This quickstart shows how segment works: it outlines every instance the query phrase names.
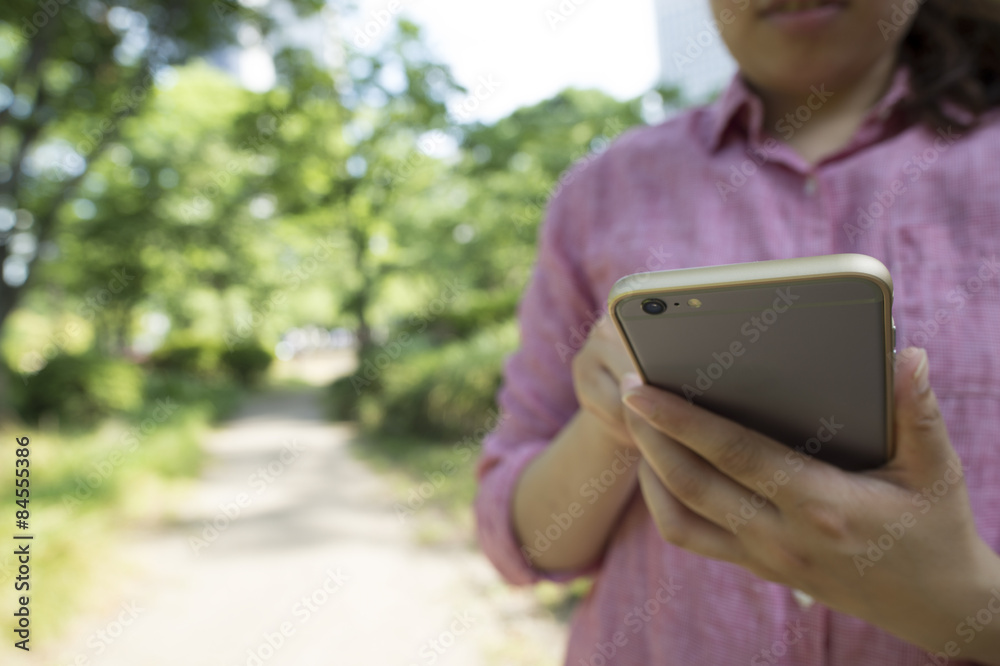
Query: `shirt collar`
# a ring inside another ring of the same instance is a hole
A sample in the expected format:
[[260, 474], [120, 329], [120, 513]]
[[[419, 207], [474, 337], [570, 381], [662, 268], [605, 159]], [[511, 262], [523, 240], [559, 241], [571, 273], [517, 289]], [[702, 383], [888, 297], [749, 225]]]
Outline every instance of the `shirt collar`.
[[[764, 112], [762, 100], [749, 86], [741, 74], [737, 72], [722, 95], [709, 108], [708, 141], [710, 150], [715, 151], [720, 148], [730, 128], [742, 133], [754, 143], [760, 143], [763, 131]], [[895, 107], [907, 97], [911, 89], [909, 81], [909, 69], [905, 66], [900, 66], [896, 71], [890, 87], [880, 100], [871, 108], [860, 126], [866, 129], [866, 134], [871, 133], [873, 123], [880, 133], [884, 131]]]

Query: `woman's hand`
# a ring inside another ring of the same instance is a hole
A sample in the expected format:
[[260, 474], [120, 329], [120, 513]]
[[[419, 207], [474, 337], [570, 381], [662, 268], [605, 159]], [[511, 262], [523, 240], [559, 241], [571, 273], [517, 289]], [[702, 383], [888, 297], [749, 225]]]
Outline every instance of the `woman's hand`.
[[[611, 439], [621, 446], [636, 447], [625, 422], [626, 409], [622, 403], [622, 391], [632, 386], [638, 386], [641, 382], [634, 374], [634, 367], [627, 351], [613, 323], [605, 314], [595, 324], [584, 345], [572, 360], [572, 372], [575, 391], [581, 410], [590, 414]], [[631, 378], [623, 388], [622, 380], [627, 374]]]
[[627, 352], [609, 319], [603, 318], [595, 324], [582, 348], [574, 358], [572, 368], [574, 385], [581, 407], [554, 439], [525, 469], [514, 490], [513, 509], [514, 528], [522, 547], [522, 552], [534, 567], [551, 572], [577, 571], [593, 565], [600, 557], [613, 533], [620, 523], [619, 516], [635, 495], [640, 457], [625, 423], [625, 408], [621, 401], [620, 380], [634, 368]]
[[[991, 602], [994, 591], [1000, 590], [1000, 558], [977, 535], [959, 460], [951, 445], [929, 381], [926, 352], [910, 348], [899, 355], [896, 372], [896, 455], [890, 463], [878, 470], [853, 474], [799, 453], [775, 441], [694, 405], [675, 395], [647, 386], [627, 389], [623, 399], [631, 408], [626, 422], [644, 457], [639, 475], [642, 492], [659, 531], [666, 541], [707, 557], [737, 563], [762, 578], [802, 590], [833, 609], [859, 617], [925, 649], [955, 657], [1000, 664], [1000, 612], [991, 624], [961, 624], [992, 604], [1000, 611], [1000, 594]], [[830, 419], [819, 439], [832, 435], [835, 446], [836, 420]]]

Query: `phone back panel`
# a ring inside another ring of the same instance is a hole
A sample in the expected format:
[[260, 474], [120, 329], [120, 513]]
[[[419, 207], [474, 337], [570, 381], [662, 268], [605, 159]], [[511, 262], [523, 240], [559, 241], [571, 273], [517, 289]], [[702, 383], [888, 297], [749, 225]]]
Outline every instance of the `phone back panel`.
[[[849, 470], [879, 467], [891, 457], [891, 375], [892, 369], [891, 294], [879, 280], [859, 276], [831, 277], [786, 279], [749, 285], [647, 289], [620, 297], [612, 306], [616, 321], [646, 382], [685, 396], [692, 402], [762, 432], [791, 447]], [[657, 298], [667, 306], [663, 314], [646, 314], [642, 303]]]

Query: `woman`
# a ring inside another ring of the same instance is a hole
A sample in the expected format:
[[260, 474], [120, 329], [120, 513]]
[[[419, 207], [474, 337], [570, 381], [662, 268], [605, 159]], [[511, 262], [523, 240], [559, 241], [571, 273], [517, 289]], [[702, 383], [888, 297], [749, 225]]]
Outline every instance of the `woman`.
[[[522, 347], [508, 362], [500, 402], [507, 417], [483, 446], [477, 512], [481, 545], [505, 577], [515, 584], [592, 574], [596, 583], [574, 617], [566, 664], [853, 664], [1000, 663], [1000, 472], [1000, 169], [1000, 89], [1000, 3], [990, 0], [711, 1], [722, 36], [741, 70], [719, 101], [623, 137], [599, 159], [583, 166], [552, 201], [540, 236], [538, 265], [521, 305]], [[635, 271], [837, 253], [870, 253], [888, 266], [896, 284], [894, 314], [902, 350], [896, 372], [897, 457], [883, 469], [854, 475], [809, 459], [744, 528], [733, 532], [724, 517], [784, 464], [785, 447], [638, 381], [612, 327], [598, 318], [613, 281]], [[565, 355], [586, 330], [586, 344]]]

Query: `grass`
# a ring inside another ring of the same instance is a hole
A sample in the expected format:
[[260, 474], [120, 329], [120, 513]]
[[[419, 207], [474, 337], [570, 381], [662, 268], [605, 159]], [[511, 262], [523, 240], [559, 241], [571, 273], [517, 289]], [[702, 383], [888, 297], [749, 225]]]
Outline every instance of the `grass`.
[[[204, 459], [200, 441], [210, 424], [234, 410], [244, 393], [230, 384], [205, 385], [176, 375], [155, 378], [142, 410], [126, 418], [109, 419], [90, 430], [3, 426], [0, 430], [0, 476], [6, 488], [15, 475], [15, 438], [29, 436], [30, 466], [29, 530], [23, 533], [34, 535], [31, 548], [30, 610], [33, 645], [50, 643], [78, 613], [93, 605], [105, 590], [113, 589], [125, 563], [117, 558], [116, 549], [123, 526], [154, 525], [169, 517], [178, 495], [201, 470]], [[0, 587], [11, 590], [18, 563], [8, 554], [0, 556]], [[0, 610], [6, 619], [0, 626], [9, 634], [13, 628], [14, 594], [0, 598]], [[10, 499], [5, 519], [13, 523], [15, 507]]]

